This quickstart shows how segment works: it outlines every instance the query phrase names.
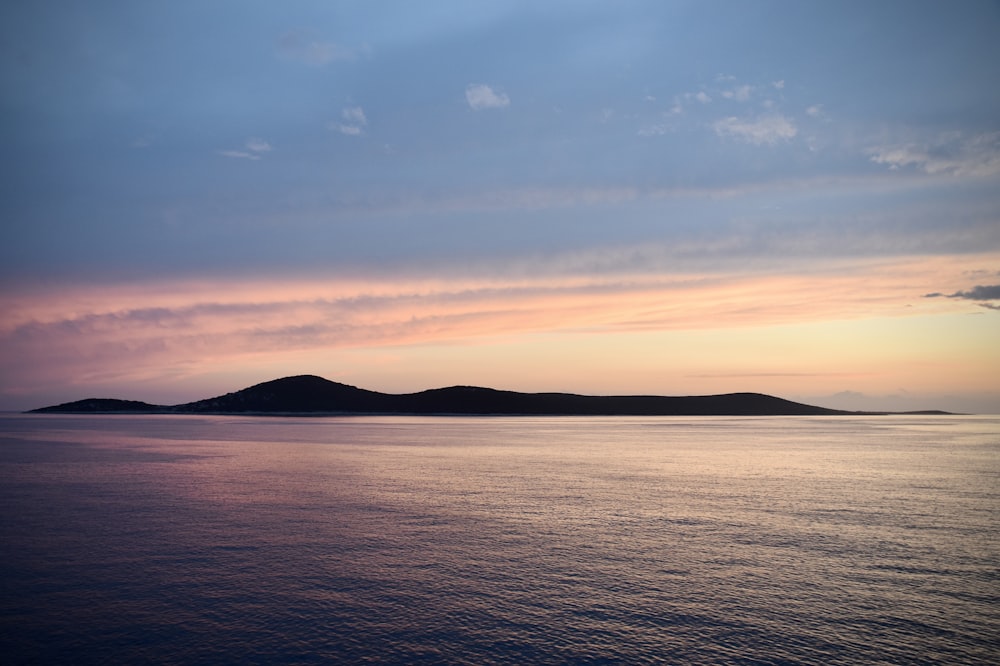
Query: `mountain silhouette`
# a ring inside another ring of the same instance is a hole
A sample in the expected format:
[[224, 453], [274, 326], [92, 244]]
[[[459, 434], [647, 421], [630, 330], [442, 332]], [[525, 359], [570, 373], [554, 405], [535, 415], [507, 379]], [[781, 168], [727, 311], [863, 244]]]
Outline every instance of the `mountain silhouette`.
[[595, 396], [566, 393], [526, 393], [471, 386], [455, 386], [405, 394], [390, 394], [367, 390], [310, 375], [301, 375], [273, 380], [220, 396], [172, 406], [156, 405], [138, 401], [94, 398], [30, 410], [34, 413], [133, 413], [301, 415], [308, 414], [407, 414], [511, 415], [676, 416], [712, 415], [729, 416], [768, 415], [829, 415], [857, 413], [812, 406], [758, 393], [736, 393], [717, 395], [675, 397], [647, 395], [619, 396]]

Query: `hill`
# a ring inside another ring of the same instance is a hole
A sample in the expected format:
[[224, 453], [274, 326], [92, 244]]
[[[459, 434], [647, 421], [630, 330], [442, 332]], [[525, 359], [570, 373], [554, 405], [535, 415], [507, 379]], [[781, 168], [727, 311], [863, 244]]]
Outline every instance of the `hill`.
[[603, 415], [608, 416], [713, 415], [736, 416], [759, 415], [831, 415], [852, 413], [798, 403], [758, 393], [738, 393], [702, 396], [594, 396], [565, 393], [525, 393], [470, 386], [458, 386], [428, 390], [409, 394], [387, 394], [359, 388], [311, 375], [303, 375], [273, 380], [220, 396], [173, 406], [155, 405], [139, 401], [108, 399], [88, 399], [30, 410], [35, 413], [137, 413], [210, 414], [388, 414], [541, 415]]
[[73, 413], [77, 414], [90, 413], [156, 413], [165, 411], [170, 408], [139, 401], [101, 398], [90, 398], [32, 410], [28, 413]]

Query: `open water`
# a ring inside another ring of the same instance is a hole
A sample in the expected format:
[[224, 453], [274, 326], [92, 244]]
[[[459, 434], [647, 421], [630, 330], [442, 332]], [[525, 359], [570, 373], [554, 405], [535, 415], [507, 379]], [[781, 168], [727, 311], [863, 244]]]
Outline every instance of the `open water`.
[[311, 418], [10, 415], [0, 419], [0, 662], [17, 663], [250, 663], [637, 664], [1000, 664], [1000, 419], [987, 417], [575, 418]]

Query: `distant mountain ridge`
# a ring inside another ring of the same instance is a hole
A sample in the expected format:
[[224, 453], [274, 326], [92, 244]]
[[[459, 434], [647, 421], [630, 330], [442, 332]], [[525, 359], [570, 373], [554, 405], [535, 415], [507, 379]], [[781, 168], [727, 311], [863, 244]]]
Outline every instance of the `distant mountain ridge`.
[[311, 375], [301, 375], [272, 380], [220, 396], [172, 406], [156, 405], [138, 401], [92, 398], [31, 410], [32, 413], [239, 414], [288, 415], [330, 414], [483, 415], [697, 416], [704, 415], [735, 416], [832, 415], [857, 413], [812, 406], [758, 393], [740, 393], [698, 396], [657, 396], [653, 395], [595, 396], [566, 393], [525, 393], [470, 386], [455, 386], [405, 394], [390, 394], [367, 390]]

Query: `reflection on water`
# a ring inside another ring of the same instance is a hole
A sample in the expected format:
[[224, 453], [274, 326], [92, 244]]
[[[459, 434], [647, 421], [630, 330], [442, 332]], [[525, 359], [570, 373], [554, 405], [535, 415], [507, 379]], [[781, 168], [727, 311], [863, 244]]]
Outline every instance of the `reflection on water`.
[[458, 663], [1000, 663], [1000, 543], [1000, 421], [983, 417], [775, 418], [367, 418], [83, 417], [32, 415], [0, 418], [2, 642], [5, 663], [59, 662]]

